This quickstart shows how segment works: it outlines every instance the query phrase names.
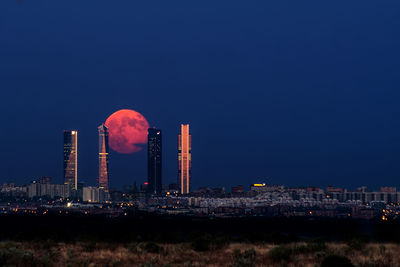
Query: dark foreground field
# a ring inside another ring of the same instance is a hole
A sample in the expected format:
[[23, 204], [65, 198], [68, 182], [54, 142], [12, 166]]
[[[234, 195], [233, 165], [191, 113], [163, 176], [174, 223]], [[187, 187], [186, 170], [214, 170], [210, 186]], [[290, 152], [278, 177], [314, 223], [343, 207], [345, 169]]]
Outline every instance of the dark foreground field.
[[199, 237], [209, 236], [214, 239], [226, 239], [232, 242], [260, 242], [279, 243], [314, 240], [316, 239], [328, 241], [343, 242], [353, 239], [360, 239], [377, 242], [400, 242], [400, 220], [383, 221], [378, 219], [374, 220], [337, 219], [325, 218], [292, 218], [276, 217], [272, 218], [260, 217], [232, 218], [218, 218], [158, 215], [145, 213], [111, 218], [105, 216], [83, 215], [76, 214], [60, 215], [50, 213], [45, 215], [0, 215], [0, 240], [28, 241], [51, 240], [55, 242], [75, 242], [80, 241], [125, 243], [146, 241], [176, 243], [189, 242]]
[[51, 213], [46, 215], [0, 215], [0, 266], [179, 266], [364, 266], [400, 266], [400, 224], [397, 220], [387, 221], [375, 220], [367, 221], [347, 219], [285, 218], [264, 218], [260, 217], [238, 218], [205, 218], [170, 216], [162, 216], [144, 213], [114, 218], [80, 215], [56, 215]]
[[170, 244], [149, 242], [125, 244], [95, 243], [80, 242], [76, 243], [20, 242], [2, 242], [0, 246], [0, 266], [238, 266], [353, 266], [400, 266], [400, 256], [398, 252], [400, 248], [399, 244], [379, 244], [371, 243], [367, 244], [321, 243], [291, 243], [283, 245], [265, 244], [236, 243], [226, 244], [221, 247], [199, 252], [191, 243]]

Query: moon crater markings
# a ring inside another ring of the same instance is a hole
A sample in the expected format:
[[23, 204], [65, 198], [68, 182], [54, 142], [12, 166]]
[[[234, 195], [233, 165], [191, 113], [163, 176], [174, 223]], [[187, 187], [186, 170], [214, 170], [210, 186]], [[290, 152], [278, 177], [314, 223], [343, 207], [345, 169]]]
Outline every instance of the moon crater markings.
[[117, 152], [124, 154], [129, 154], [137, 152], [143, 149], [141, 145], [147, 143], [147, 132], [149, 125], [147, 121], [144, 116], [137, 112], [133, 110], [123, 109], [119, 110], [108, 117], [105, 123], [108, 128], [109, 132], [109, 144], [112, 149]]

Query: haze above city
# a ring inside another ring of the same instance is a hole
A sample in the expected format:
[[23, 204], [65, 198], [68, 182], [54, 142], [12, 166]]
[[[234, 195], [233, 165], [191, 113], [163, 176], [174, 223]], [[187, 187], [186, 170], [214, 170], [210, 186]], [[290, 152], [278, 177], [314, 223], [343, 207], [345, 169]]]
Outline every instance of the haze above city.
[[[40, 0], [36, 1], [1, 1], [0, 7], [0, 110], [2, 114], [0, 182], [27, 183], [42, 176], [51, 176], [55, 182], [61, 183], [63, 174], [63, 129], [78, 130], [79, 179], [94, 185], [98, 174], [98, 126], [117, 110], [132, 109], [142, 113], [149, 124], [163, 130], [163, 183], [172, 183], [177, 181], [177, 135], [181, 123], [189, 123], [191, 128], [193, 161], [192, 174], [193, 187], [245, 185], [258, 182], [296, 186], [303, 185], [356, 187], [362, 185], [372, 186], [397, 186], [400, 175], [400, 107], [398, 103], [400, 95], [400, 34], [396, 34], [400, 25], [400, 3], [396, 1], [336, 1], [329, 3], [318, 1], [200, 1], [135, 1], [131, 2], [89, 1], [80, 2]], [[126, 155], [110, 151], [110, 184], [117, 187], [147, 180], [146, 146], [141, 151]]]

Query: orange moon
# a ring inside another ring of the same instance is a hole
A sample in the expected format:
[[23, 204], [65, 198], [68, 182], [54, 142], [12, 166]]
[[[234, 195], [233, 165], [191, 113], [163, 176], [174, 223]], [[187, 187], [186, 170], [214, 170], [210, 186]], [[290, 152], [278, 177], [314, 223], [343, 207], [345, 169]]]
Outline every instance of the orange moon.
[[141, 145], [147, 143], [147, 133], [149, 126], [148, 122], [142, 114], [133, 110], [126, 109], [122, 109], [117, 111], [108, 117], [105, 124], [108, 128], [109, 132], [109, 144], [112, 149], [117, 152], [124, 154], [129, 154], [137, 152], [143, 149]]

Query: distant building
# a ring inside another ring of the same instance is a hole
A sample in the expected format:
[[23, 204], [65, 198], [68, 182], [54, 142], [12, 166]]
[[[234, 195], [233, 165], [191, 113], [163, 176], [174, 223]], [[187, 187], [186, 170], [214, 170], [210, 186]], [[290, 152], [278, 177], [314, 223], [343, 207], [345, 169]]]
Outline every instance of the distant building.
[[71, 196], [71, 189], [69, 184], [54, 184], [48, 183], [48, 180], [44, 180], [42, 178], [40, 182], [34, 181], [33, 180], [27, 189], [29, 198], [40, 197], [47, 197], [52, 198], [59, 197], [66, 198]]
[[270, 185], [263, 183], [255, 183], [250, 185], [250, 191], [252, 191], [258, 193], [268, 192], [275, 191], [279, 191], [284, 189], [284, 186], [274, 185]]
[[208, 197], [213, 198], [224, 197], [226, 192], [224, 187], [218, 188], [201, 187], [192, 193], [191, 194], [192, 196], [201, 197]]
[[28, 189], [25, 185], [19, 186], [15, 186], [15, 184], [13, 183], [5, 183], [1, 185], [0, 186], [1, 190], [0, 191], [1, 195], [11, 197], [26, 197], [27, 195], [27, 189]]
[[380, 192], [393, 193], [395, 193], [397, 191], [396, 188], [397, 187], [381, 187]]
[[40, 180], [40, 184], [51, 184], [51, 178], [49, 177], [41, 177]]
[[159, 194], [163, 193], [162, 192], [162, 134], [160, 129], [150, 128], [148, 130], [148, 192]]
[[140, 191], [144, 192], [148, 192], [148, 188], [149, 184], [148, 182], [144, 182], [144, 183], [140, 185]]
[[168, 190], [176, 190], [177, 191], [179, 189], [178, 184], [174, 183], [170, 183], [168, 186]]
[[189, 132], [189, 124], [181, 124], [181, 132], [178, 136], [178, 183], [180, 190], [180, 194], [186, 194], [190, 193], [191, 173], [191, 136]]
[[99, 187], [104, 189], [105, 192], [109, 192], [109, 155], [109, 138], [108, 129], [106, 125], [105, 124], [101, 124], [98, 128], [99, 138], [99, 154], [98, 158], [99, 162], [98, 164], [99, 172], [98, 181]]
[[239, 185], [237, 186], [232, 186], [231, 188], [231, 192], [234, 193], [240, 193], [244, 192], [244, 190], [243, 185]]
[[367, 192], [367, 187], [366, 186], [362, 186], [357, 188], [357, 192], [365, 192], [363, 193]]
[[69, 131], [65, 130], [64, 133], [64, 183], [69, 185], [73, 189], [77, 190], [78, 177], [77, 166], [78, 168], [77, 159], [77, 139], [78, 131]]
[[111, 201], [116, 202], [122, 202], [124, 197], [125, 193], [124, 193], [121, 191], [114, 188], [110, 188], [109, 192], [109, 196], [111, 199]]
[[105, 201], [106, 199], [106, 193], [103, 188], [88, 186], [90, 187], [83, 187], [83, 201], [85, 202], [96, 203], [100, 203]]
[[38, 181], [32, 181], [30, 185], [28, 187], [28, 197], [31, 198], [41, 195], [39, 193], [40, 188], [39, 190], [39, 183], [36, 182]]
[[371, 208], [361, 207], [357, 206], [353, 206], [352, 209], [351, 215], [353, 219], [373, 219], [377, 214], [376, 210], [375, 210]]
[[82, 200], [83, 198], [83, 188], [85, 184], [85, 183], [81, 181], [82, 182], [78, 182], [77, 187], [77, 189], [76, 190], [72, 190], [71, 193], [71, 197], [76, 200]]
[[231, 192], [232, 196], [241, 196], [244, 192], [244, 190], [243, 185], [237, 185], [239, 186], [235, 186], [231, 187]]
[[321, 189], [317, 187], [311, 186], [310, 186], [306, 188], [306, 191], [309, 192], [317, 192], [321, 191]]
[[331, 186], [329, 186], [326, 188], [326, 192], [329, 193], [344, 193], [345, 191], [345, 189], [343, 188], [339, 188]]

